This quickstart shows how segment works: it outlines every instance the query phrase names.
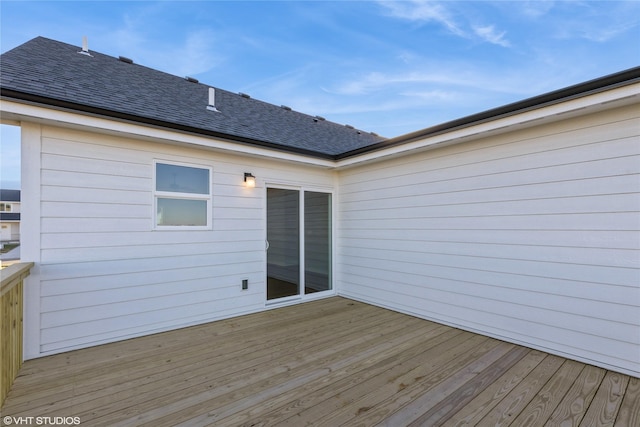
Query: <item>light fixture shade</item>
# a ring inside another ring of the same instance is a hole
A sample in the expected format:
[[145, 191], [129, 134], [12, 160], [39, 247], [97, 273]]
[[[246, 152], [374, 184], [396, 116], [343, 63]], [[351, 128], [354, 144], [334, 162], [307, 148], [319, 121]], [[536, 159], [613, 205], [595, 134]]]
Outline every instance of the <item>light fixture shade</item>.
[[248, 187], [252, 188], [255, 187], [256, 183], [256, 178], [250, 173], [246, 173], [245, 171], [244, 176], [244, 178], [245, 186]]

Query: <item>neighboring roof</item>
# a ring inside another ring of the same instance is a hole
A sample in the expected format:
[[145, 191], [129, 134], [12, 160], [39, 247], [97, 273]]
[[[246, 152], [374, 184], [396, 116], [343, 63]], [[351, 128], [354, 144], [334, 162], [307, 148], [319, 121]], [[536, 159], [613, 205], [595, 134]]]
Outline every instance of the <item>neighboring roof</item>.
[[20, 213], [9, 213], [4, 212], [0, 213], [0, 221], [4, 222], [5, 221], [20, 221]]
[[0, 59], [2, 68], [0, 82], [1, 96], [6, 97], [159, 126], [326, 158], [332, 158], [341, 153], [360, 148], [382, 141], [383, 137], [343, 125], [250, 98], [246, 96], [215, 88], [215, 106], [219, 112], [207, 110], [210, 86], [172, 75], [93, 51], [89, 52], [91, 56], [79, 53], [82, 48], [41, 37], [37, 37], [1, 55]]
[[131, 60], [123, 60], [91, 51], [90, 56], [79, 53], [81, 48], [45, 38], [38, 37], [1, 55], [0, 96], [12, 99], [147, 124], [322, 158], [338, 160], [418, 140], [608, 90], [640, 81], [640, 66], [472, 115], [390, 139], [277, 106], [219, 89], [215, 88], [217, 112], [207, 110], [209, 86], [131, 63]]
[[20, 190], [0, 189], [0, 202], [20, 202], [20, 198], [21, 194]]

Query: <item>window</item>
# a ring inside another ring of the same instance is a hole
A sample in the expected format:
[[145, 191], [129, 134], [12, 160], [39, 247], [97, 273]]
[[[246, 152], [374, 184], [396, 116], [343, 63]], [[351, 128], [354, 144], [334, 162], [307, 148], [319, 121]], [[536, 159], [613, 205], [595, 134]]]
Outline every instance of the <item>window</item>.
[[155, 162], [155, 227], [159, 229], [181, 229], [185, 227], [201, 229], [211, 229], [211, 169], [206, 167], [197, 167], [175, 164]]
[[11, 212], [12, 210], [12, 205], [10, 204], [0, 203], [0, 212]]

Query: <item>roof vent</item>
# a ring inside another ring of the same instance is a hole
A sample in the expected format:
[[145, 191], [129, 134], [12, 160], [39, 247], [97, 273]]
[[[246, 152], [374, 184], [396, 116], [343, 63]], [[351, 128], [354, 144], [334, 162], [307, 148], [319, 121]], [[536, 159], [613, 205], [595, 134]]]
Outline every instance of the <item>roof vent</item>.
[[292, 111], [291, 107], [289, 107], [285, 105], [281, 105], [281, 108], [288, 111]]
[[88, 44], [88, 40], [86, 36], [83, 36], [82, 46], [82, 50], [77, 53], [79, 53], [88, 56], [93, 56], [89, 53]]
[[208, 93], [208, 104], [206, 108], [207, 110], [215, 112], [220, 112], [215, 106], [215, 89], [210, 87]]
[[324, 117], [320, 116], [315, 116], [315, 119], [322, 121], [325, 121], [326, 119]]
[[185, 79], [186, 80], [193, 83], [199, 83], [199, 80], [192, 77], [186, 76]]
[[252, 98], [249, 96], [251, 95], [249, 95], [245, 93], [239, 92], [238, 94], [242, 97], [248, 99]]
[[354, 127], [348, 124], [345, 124], [344, 126], [349, 129], [354, 129]]
[[133, 64], [133, 60], [129, 58], [121, 56], [118, 57], [119, 61], [130, 64]]

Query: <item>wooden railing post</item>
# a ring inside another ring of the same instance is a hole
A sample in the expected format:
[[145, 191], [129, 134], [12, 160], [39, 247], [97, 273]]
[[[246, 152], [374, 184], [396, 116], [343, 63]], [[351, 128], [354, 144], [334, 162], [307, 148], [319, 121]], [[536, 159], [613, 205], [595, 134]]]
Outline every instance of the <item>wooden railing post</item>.
[[22, 365], [23, 357], [23, 283], [34, 263], [19, 263], [0, 270], [0, 285], [0, 407], [1, 407]]

